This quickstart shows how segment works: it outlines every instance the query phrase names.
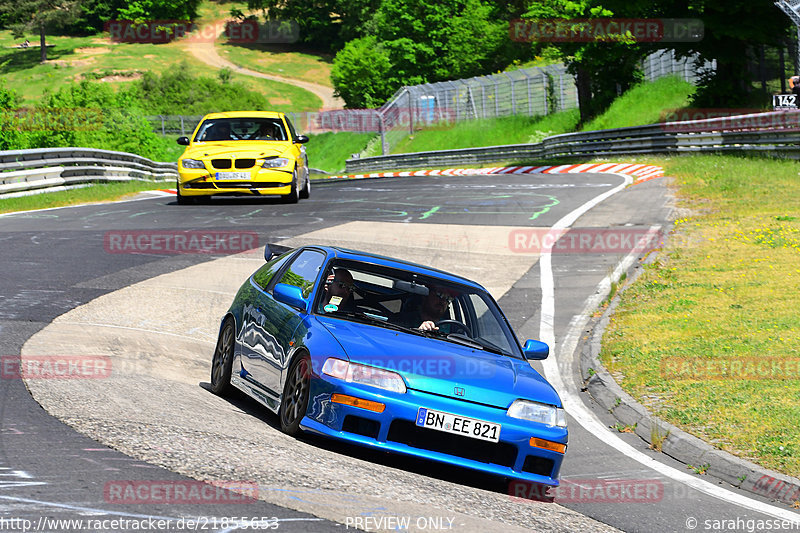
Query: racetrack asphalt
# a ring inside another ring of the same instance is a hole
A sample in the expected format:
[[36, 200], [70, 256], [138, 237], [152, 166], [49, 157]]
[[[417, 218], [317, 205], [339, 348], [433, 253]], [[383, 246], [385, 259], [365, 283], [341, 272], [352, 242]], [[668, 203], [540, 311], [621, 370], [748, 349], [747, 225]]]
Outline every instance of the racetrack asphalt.
[[[47, 416], [26, 396], [20, 380], [4, 380], [3, 448], [6, 467], [48, 484], [15, 487], [25, 499], [25, 491], [44, 491], [53, 502], [65, 498], [64, 486], [77, 476], [86, 483], [82, 503], [105, 504], [97, 490], [113, 471], [117, 479], [154, 479], [135, 475], [160, 464], [201, 479], [254, 480], [269, 501], [343, 522], [353, 516], [433, 516], [431, 509], [457, 513], [461, 531], [485, 531], [513, 526], [541, 530], [596, 530], [604, 527], [557, 505], [511, 499], [495, 480], [350, 450], [316, 439], [292, 440], [276, 431], [274, 421], [251, 402], [220, 400], [203, 388], [220, 308], [226, 308], [234, 291], [262, 259], [256, 254], [213, 259], [206, 256], [109, 253], [103, 246], [108, 231], [183, 229], [256, 231], [261, 243], [279, 241], [294, 243], [325, 239], [402, 255], [483, 281], [493, 291], [521, 337], [537, 337], [539, 291], [535, 254], [509, 254], [496, 265], [490, 249], [516, 228], [546, 227], [575, 206], [620, 182], [615, 175], [413, 178], [315, 186], [313, 198], [296, 206], [254, 200], [214, 200], [210, 205], [179, 207], [166, 198], [17, 215], [0, 219], [0, 238], [14, 244], [3, 260], [7, 276], [0, 282], [2, 354], [17, 355], [26, 341], [25, 353], [63, 354], [97, 345], [130, 372], [108, 380], [29, 382], [38, 401], [80, 430], [131, 455], [122, 474], [91, 463], [99, 452], [74, 452], [104, 447], [67, 448], [70, 439], [87, 440]], [[662, 483], [662, 499], [631, 504], [618, 501], [563, 501], [568, 507], [628, 531], [683, 531], [688, 516], [755, 516], [722, 501], [699, 494], [634, 463], [577, 424], [571, 423], [571, 441], [561, 478], [578, 482], [622, 477]], [[554, 258], [557, 287], [556, 333], [562, 336], [598, 282], [619, 259], [619, 254], [577, 254]], [[665, 205], [663, 179], [629, 188], [590, 211], [577, 226], [642, 228], [665, 223], [671, 209]], [[308, 532], [307, 526], [336, 529], [333, 522], [289, 522]], [[21, 502], [31, 517], [43, 508]], [[292, 517], [292, 511], [272, 507], [273, 515]], [[644, 447], [637, 437], [622, 435], [633, 446]], [[31, 452], [30, 441], [41, 442], [41, 454]], [[69, 453], [52, 452], [54, 440]], [[142, 509], [151, 514], [166, 512], [146, 505]], [[76, 307], [50, 326], [53, 319]]]

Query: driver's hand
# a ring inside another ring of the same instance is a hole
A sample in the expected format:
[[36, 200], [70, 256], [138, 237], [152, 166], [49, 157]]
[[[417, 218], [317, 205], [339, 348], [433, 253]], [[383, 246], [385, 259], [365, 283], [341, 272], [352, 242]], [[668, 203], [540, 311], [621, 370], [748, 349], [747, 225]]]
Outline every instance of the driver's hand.
[[438, 331], [439, 328], [437, 327], [433, 321], [424, 321], [417, 329], [424, 331]]

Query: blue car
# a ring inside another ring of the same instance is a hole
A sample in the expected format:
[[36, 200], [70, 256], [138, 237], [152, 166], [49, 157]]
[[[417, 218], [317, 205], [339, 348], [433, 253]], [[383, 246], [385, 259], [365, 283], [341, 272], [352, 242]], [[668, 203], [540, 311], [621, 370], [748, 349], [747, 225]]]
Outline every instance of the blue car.
[[283, 432], [292, 435], [307, 431], [379, 450], [427, 459], [517, 480], [556, 486], [568, 439], [565, 413], [557, 392], [528, 362], [548, 357], [548, 345], [529, 339], [522, 348], [498, 305], [483, 287], [462, 277], [397, 259], [333, 247], [311, 246], [280, 252], [267, 245], [264, 264], [243, 284], [222, 321], [212, 362], [211, 390], [223, 396], [234, 387], [278, 414]]

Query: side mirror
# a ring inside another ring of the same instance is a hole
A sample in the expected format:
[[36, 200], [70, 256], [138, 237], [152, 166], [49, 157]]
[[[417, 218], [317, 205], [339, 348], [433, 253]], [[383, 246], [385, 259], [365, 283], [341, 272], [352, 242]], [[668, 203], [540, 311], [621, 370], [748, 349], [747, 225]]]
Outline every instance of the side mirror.
[[277, 283], [273, 290], [273, 296], [277, 301], [298, 309], [305, 312], [306, 306], [306, 301], [303, 297], [302, 290], [298, 287], [282, 283]]
[[308, 142], [309, 140], [309, 138], [305, 135], [299, 135], [295, 138], [295, 142], [303, 144]]
[[549, 346], [543, 342], [535, 340], [527, 340], [523, 348], [523, 351], [526, 357], [530, 360], [543, 360], [547, 358], [549, 354]]
[[189, 138], [185, 136], [182, 136], [177, 139], [177, 144], [180, 145], [187, 146], [191, 143], [190, 142]]

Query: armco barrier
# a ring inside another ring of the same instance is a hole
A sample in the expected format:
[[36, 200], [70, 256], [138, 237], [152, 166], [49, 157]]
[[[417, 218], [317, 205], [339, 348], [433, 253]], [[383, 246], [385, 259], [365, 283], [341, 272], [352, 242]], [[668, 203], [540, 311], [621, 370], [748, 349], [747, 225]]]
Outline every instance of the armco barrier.
[[44, 148], [42, 149], [6, 151], [0, 152], [0, 198], [25, 194], [34, 190], [77, 185], [96, 182], [140, 180], [155, 181], [175, 180], [178, 176], [176, 163], [155, 162], [134, 154], [104, 150], [81, 148]]
[[506, 161], [532, 161], [566, 157], [598, 157], [618, 155], [741, 152], [800, 159], [800, 111], [779, 111], [774, 112], [722, 117], [695, 121], [671, 122], [643, 126], [556, 135], [546, 138], [540, 143], [410, 153], [347, 160], [346, 173], [408, 168], [439, 167], [454, 165], [467, 165]]

